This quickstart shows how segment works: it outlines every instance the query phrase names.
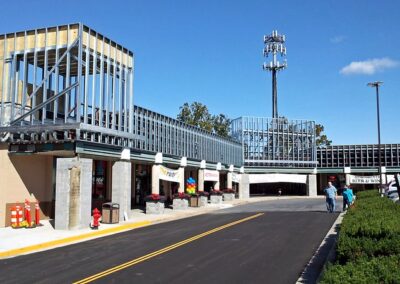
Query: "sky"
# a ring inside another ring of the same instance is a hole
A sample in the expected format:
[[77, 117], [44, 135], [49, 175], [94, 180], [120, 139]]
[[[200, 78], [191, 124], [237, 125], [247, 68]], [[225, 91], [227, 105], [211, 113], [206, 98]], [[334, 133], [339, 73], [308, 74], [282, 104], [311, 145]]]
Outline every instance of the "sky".
[[381, 143], [400, 143], [399, 119], [400, 91], [400, 1], [346, 0], [282, 1], [252, 0], [152, 1], [146, 0], [118, 1], [89, 1], [28, 0], [11, 2], [0, 19], [0, 34], [69, 23], [81, 22], [133, 51], [135, 56], [134, 100], [135, 104], [175, 118], [180, 106], [187, 102], [200, 102], [206, 105], [212, 114], [222, 113], [233, 119], [242, 116], [272, 117], [271, 74], [262, 70], [262, 64], [271, 58], [263, 58], [263, 36], [275, 30], [286, 35], [287, 60], [288, 68], [278, 74], [278, 114], [291, 119], [308, 119], [324, 125], [327, 136], [336, 145], [377, 143], [376, 90], [366, 86], [368, 82], [383, 81], [380, 92]]

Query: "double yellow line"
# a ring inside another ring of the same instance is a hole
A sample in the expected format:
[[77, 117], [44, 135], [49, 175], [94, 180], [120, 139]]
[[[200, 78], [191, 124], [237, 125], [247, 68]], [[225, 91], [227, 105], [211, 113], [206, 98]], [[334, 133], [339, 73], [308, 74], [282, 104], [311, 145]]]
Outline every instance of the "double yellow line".
[[73, 283], [78, 284], [88, 283], [113, 273], [135, 265], [159, 255], [167, 252], [206, 236], [222, 230], [227, 228], [258, 217], [263, 215], [265, 213], [260, 213], [235, 221], [213, 229], [198, 235], [192, 237], [156, 251], [143, 256], [124, 263], [106, 270], [76, 282]]

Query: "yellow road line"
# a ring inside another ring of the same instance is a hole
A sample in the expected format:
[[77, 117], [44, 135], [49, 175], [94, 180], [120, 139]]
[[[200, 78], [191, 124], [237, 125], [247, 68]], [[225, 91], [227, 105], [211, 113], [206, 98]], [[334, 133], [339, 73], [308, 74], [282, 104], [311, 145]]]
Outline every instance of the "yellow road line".
[[75, 284], [81, 284], [88, 283], [113, 273], [129, 267], [159, 255], [167, 252], [184, 245], [211, 234], [227, 228], [241, 223], [258, 217], [263, 215], [265, 213], [260, 213], [235, 221], [213, 229], [187, 239], [171, 245], [154, 252], [148, 254], [138, 258], [132, 260], [111, 268], [104, 271], [88, 277], [83, 279], [73, 283]]
[[138, 222], [134, 223], [121, 225], [119, 226], [97, 231], [69, 237], [61, 239], [38, 244], [16, 249], [0, 252], [0, 259], [19, 255], [24, 254], [31, 252], [45, 249], [50, 248], [61, 245], [68, 244], [90, 238], [109, 234], [140, 227], [149, 225], [152, 223], [149, 221]]

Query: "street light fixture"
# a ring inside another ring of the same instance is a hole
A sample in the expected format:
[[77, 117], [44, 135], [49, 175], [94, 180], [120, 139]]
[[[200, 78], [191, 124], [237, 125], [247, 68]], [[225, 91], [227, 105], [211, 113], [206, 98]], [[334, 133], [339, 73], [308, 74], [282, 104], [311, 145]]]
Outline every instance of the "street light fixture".
[[379, 86], [383, 84], [383, 82], [381, 81], [374, 81], [376, 82], [371, 82], [366, 85], [370, 87], [375, 87], [376, 91], [377, 112], [377, 116], [378, 134], [378, 165], [379, 181], [380, 185], [379, 190], [380, 193], [382, 193], [382, 176], [381, 169], [382, 171], [381, 162], [381, 148], [380, 129], [380, 116], [379, 97]]

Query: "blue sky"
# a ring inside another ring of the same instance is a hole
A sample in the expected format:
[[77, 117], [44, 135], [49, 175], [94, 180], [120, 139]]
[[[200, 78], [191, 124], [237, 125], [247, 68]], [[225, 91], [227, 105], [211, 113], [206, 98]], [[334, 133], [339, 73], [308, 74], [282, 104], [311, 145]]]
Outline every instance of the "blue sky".
[[400, 1], [374, 1], [370, 0], [348, 1], [211, 1], [74, 1], [13, 1], [0, 19], [0, 33], [9, 32], [75, 22], [82, 22], [135, 52], [135, 68], [134, 103], [175, 118], [182, 103], [197, 101], [207, 105], [212, 114], [223, 113], [233, 118], [244, 115], [271, 116], [271, 75], [262, 70], [263, 58], [263, 36], [276, 29], [286, 35], [288, 69], [278, 74], [278, 110], [280, 115], [295, 119], [311, 119], [325, 126], [326, 133], [334, 144], [377, 143], [376, 104], [375, 91], [365, 85], [371, 81], [382, 80], [385, 84], [380, 88], [381, 120], [381, 143], [400, 143], [399, 121], [400, 89], [400, 16]]

